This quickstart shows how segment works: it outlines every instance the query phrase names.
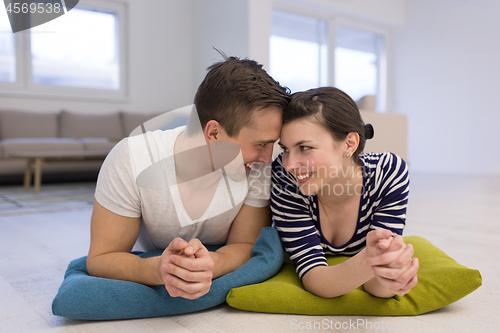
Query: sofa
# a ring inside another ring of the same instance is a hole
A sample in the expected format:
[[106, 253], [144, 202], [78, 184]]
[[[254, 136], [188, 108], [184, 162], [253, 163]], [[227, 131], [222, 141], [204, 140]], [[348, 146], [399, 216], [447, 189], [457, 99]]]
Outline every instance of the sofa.
[[[17, 176], [18, 180], [22, 179], [25, 168], [25, 160], [9, 157], [10, 153], [18, 151], [67, 151], [110, 150], [122, 138], [140, 133], [139, 125], [144, 124], [145, 130], [164, 129], [174, 128], [185, 124], [191, 111], [191, 105], [176, 110], [159, 114], [144, 114], [124, 112], [117, 112], [99, 115], [80, 114], [63, 110], [58, 112], [38, 113], [22, 111], [0, 110], [0, 184], [8, 177]], [[372, 111], [360, 110], [364, 122], [373, 124], [375, 131], [375, 135], [373, 139], [367, 141], [365, 151], [370, 152], [392, 151], [407, 160], [407, 119], [404, 115], [389, 113], [379, 113]], [[44, 177], [51, 174], [56, 178], [68, 173], [81, 174], [86, 171], [97, 175], [102, 162], [83, 162], [81, 163], [52, 163], [43, 167]], [[275, 145], [275, 157], [280, 151], [279, 146]]]
[[[162, 129], [174, 128], [185, 124], [189, 116], [190, 108], [183, 108], [177, 110], [160, 114], [142, 114], [126, 112], [117, 112], [102, 114], [83, 114], [62, 110], [58, 112], [31, 112], [15, 110], [0, 110], [0, 182], [9, 178], [23, 176], [25, 169], [25, 160], [10, 156], [13, 152], [36, 151], [110, 151], [119, 140], [130, 135], [138, 126], [153, 119], [162, 120]], [[97, 174], [102, 162], [94, 162], [87, 161], [75, 163], [51, 163], [43, 167], [43, 175], [62, 176], [66, 173], [81, 174], [88, 172]]]

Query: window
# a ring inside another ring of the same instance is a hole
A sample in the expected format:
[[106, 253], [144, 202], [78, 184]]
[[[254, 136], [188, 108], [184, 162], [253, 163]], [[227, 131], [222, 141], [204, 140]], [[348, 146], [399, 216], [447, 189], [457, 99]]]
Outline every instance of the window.
[[310, 17], [277, 10], [273, 10], [272, 19], [272, 34], [270, 38], [270, 72], [271, 76], [282, 84], [290, 88], [291, 92], [301, 91], [320, 86], [327, 85], [328, 62], [327, 61], [327, 25], [326, 21]]
[[[2, 32], [0, 36], [0, 82], [4, 94], [48, 95], [90, 98], [122, 98], [126, 96], [125, 47], [125, 4], [109, 3], [103, 6], [103, 1], [94, 4], [87, 0], [84, 5], [78, 5], [64, 15], [46, 23], [15, 34], [9, 33], [10, 25], [6, 13], [0, 16], [0, 28]], [[16, 73], [16, 62], [20, 63], [20, 73]]]
[[0, 10], [0, 82], [14, 82], [16, 79], [16, 68], [15, 47], [14, 34], [11, 33], [11, 29], [8, 17], [6, 11]]
[[382, 71], [385, 67], [383, 63], [385, 56], [385, 37], [375, 33], [351, 28], [339, 25], [336, 29], [335, 62], [334, 67], [335, 79], [334, 77], [335, 86], [344, 91], [356, 101], [360, 101], [363, 98], [372, 98], [375, 105], [372, 106], [378, 110], [385, 109], [381, 104], [383, 98], [382, 85]]
[[[70, 17], [62, 17], [31, 29], [31, 52], [32, 74], [33, 83], [37, 84], [118, 90], [120, 85], [119, 78], [119, 63], [116, 26], [116, 18], [115, 14], [87, 10], [73, 9]], [[51, 31], [54, 33], [44, 33], [44, 31]]]
[[292, 92], [301, 91], [321, 86], [331, 85], [343, 90], [362, 106], [382, 111], [386, 111], [386, 33], [382, 30], [358, 24], [347, 24], [351, 21], [335, 17], [322, 18], [294, 13], [274, 8], [272, 15], [272, 29], [270, 39], [270, 75], [283, 85], [288, 86]]

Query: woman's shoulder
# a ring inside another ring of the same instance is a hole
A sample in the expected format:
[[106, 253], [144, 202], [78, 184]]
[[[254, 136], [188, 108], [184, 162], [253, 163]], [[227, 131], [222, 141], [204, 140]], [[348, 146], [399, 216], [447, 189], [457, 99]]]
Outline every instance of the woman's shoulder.
[[276, 165], [277, 166], [281, 165], [282, 167], [282, 162], [283, 152], [281, 152], [272, 162], [273, 169]]
[[390, 180], [404, 178], [408, 178], [408, 167], [403, 158], [391, 152], [384, 152], [380, 153], [363, 153], [359, 155], [360, 160], [362, 161], [365, 174], [370, 178], [374, 179], [378, 182], [384, 182]]
[[359, 159], [362, 161], [364, 166], [370, 168], [374, 168], [388, 170], [396, 168], [406, 167], [406, 163], [403, 158], [391, 152], [387, 152], [377, 153], [370, 152], [368, 153], [363, 153], [359, 155]]
[[281, 178], [288, 178], [289, 174], [289, 173], [283, 165], [282, 162], [283, 153], [280, 153], [274, 160], [271, 164], [272, 172], [273, 176]]

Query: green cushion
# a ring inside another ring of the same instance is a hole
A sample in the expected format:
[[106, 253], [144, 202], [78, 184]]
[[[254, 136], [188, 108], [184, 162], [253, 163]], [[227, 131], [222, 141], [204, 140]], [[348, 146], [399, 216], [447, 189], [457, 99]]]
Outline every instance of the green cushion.
[[[227, 296], [226, 301], [232, 307], [243, 310], [258, 312], [316, 315], [358, 315], [401, 316], [418, 315], [441, 308], [462, 298], [481, 286], [483, 280], [478, 270], [468, 268], [459, 264], [425, 239], [417, 236], [406, 236], [404, 241], [414, 246], [414, 257], [419, 258], [418, 284], [406, 295], [386, 299], [375, 297], [366, 292], [360, 287], [340, 297], [328, 299], [316, 296], [304, 290], [303, 286], [295, 271], [292, 262], [287, 260], [279, 273], [270, 279], [260, 283], [232, 289]], [[345, 255], [327, 258], [328, 265], [336, 265], [348, 259]]]

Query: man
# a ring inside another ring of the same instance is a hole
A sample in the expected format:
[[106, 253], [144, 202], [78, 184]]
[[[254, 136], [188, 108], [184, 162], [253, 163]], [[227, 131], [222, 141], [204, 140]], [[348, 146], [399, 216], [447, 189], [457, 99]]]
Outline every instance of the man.
[[[155, 131], [124, 139], [112, 149], [102, 167], [97, 184], [91, 223], [91, 243], [87, 260], [87, 269], [90, 275], [131, 281], [149, 285], [164, 285], [171, 296], [195, 299], [208, 293], [213, 279], [233, 271], [250, 258], [253, 245], [263, 227], [271, 225], [271, 215], [269, 205], [269, 173], [264, 172], [265, 165], [271, 163], [274, 142], [279, 138], [283, 111], [289, 100], [288, 92], [275, 81], [254, 61], [225, 56], [225, 60], [211, 66], [195, 97], [196, 117], [192, 114], [186, 126], [167, 131]], [[161, 256], [143, 259], [130, 253], [137, 240], [147, 250], [164, 249]], [[204, 245], [227, 244], [215, 252], [209, 252]], [[232, 161], [225, 167], [216, 157]], [[242, 183], [249, 185], [240, 196]], [[236, 154], [230, 149], [231, 145], [238, 148]], [[243, 179], [237, 176], [242, 169], [244, 173]], [[199, 118], [199, 132], [195, 126]]]

